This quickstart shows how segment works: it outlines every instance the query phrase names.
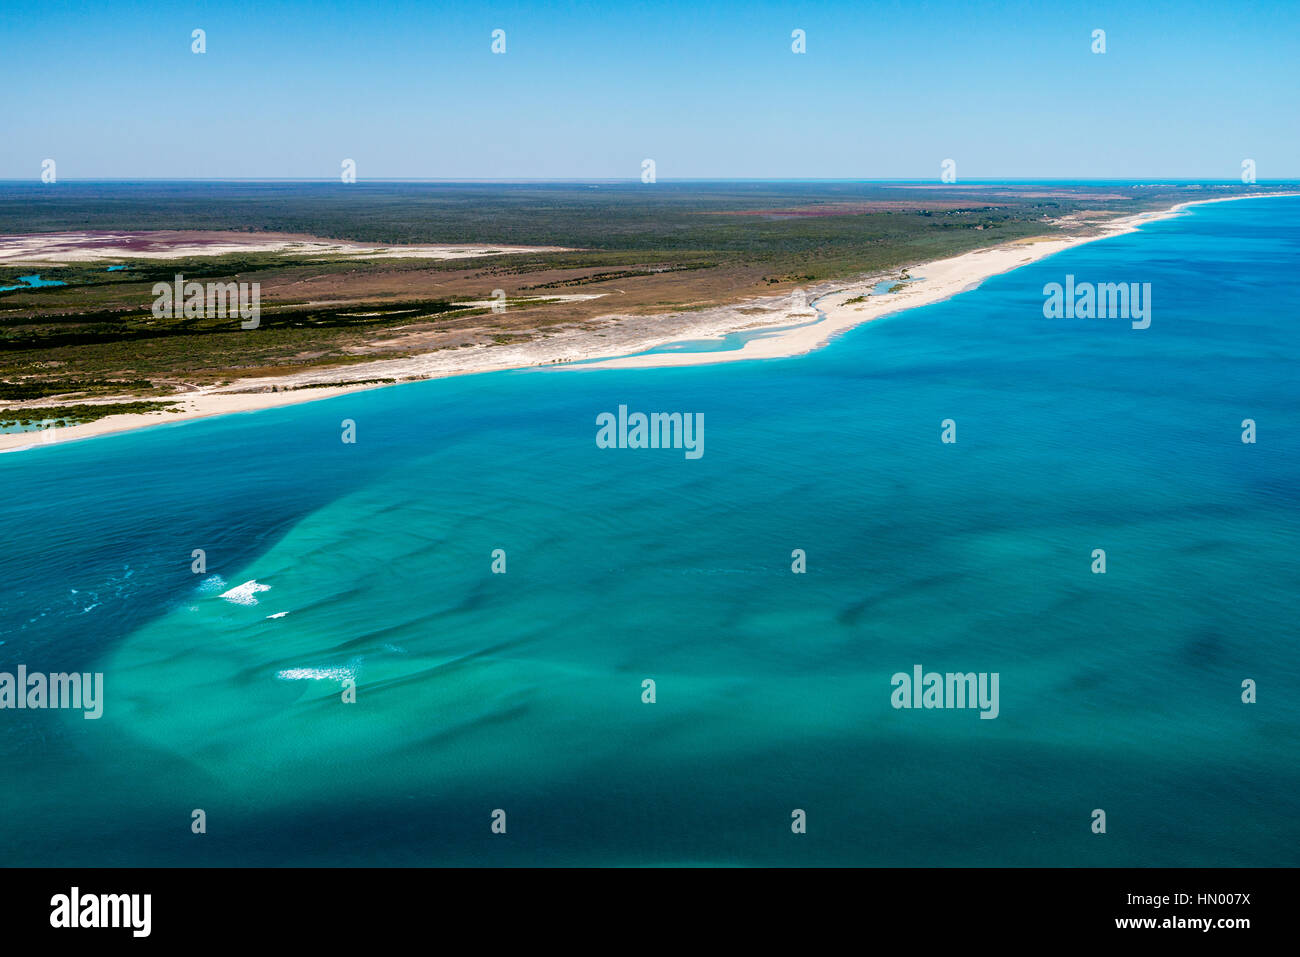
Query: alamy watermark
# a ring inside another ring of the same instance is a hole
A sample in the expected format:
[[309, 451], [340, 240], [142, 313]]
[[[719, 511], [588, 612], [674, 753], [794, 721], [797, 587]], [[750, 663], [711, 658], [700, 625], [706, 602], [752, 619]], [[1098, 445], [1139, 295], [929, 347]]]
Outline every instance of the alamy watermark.
[[72, 886], [68, 894], [56, 894], [50, 900], [51, 911], [50, 926], [57, 929], [99, 928], [129, 929], [136, 938], [148, 937], [151, 932], [151, 893], [107, 894], [83, 893], [78, 886]]
[[597, 415], [596, 423], [599, 427], [596, 437], [596, 445], [603, 449], [685, 449], [685, 459], [699, 459], [703, 454], [703, 413], [628, 413], [626, 405], [619, 405], [617, 415], [606, 411]]
[[1132, 329], [1145, 329], [1150, 326], [1152, 301], [1151, 283], [1105, 283], [1077, 282], [1072, 274], [1066, 274], [1065, 283], [1050, 282], [1043, 286], [1044, 303], [1043, 314], [1045, 318], [1108, 318], [1131, 319]]
[[916, 664], [911, 674], [900, 672], [893, 675], [890, 682], [894, 689], [891, 695], [891, 703], [894, 709], [922, 709], [979, 708], [981, 719], [996, 719], [1000, 713], [999, 696], [999, 673], [923, 673], [922, 665]]
[[27, 665], [19, 665], [16, 673], [0, 672], [0, 709], [75, 709], [84, 711], [83, 718], [90, 720], [101, 718], [103, 710], [103, 673], [28, 673]]

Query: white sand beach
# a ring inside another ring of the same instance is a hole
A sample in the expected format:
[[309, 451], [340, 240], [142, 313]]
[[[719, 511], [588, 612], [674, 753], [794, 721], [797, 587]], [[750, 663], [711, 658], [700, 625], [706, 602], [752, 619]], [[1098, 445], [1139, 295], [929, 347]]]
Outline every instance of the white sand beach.
[[[516, 344], [445, 350], [396, 359], [384, 359], [272, 378], [253, 378], [167, 397], [178, 403], [173, 412], [111, 416], [91, 423], [46, 430], [0, 434], [0, 452], [16, 451], [161, 424], [313, 401], [390, 384], [358, 381], [381, 378], [405, 381], [580, 362], [584, 370], [680, 366], [795, 356], [816, 349], [840, 333], [874, 319], [943, 300], [980, 285], [981, 281], [1078, 245], [1135, 231], [1145, 224], [1176, 215], [1192, 205], [1298, 193], [1272, 193], [1198, 200], [1096, 224], [1080, 224], [1080, 232], [1023, 240], [907, 267], [914, 280], [887, 295], [869, 295], [878, 282], [898, 275], [898, 271], [806, 290], [826, 318], [817, 321], [814, 309], [794, 303], [789, 295], [759, 298], [675, 316], [610, 316], [602, 323]], [[636, 354], [674, 342], [718, 338], [734, 332], [770, 329], [794, 325], [727, 351]], [[12, 403], [30, 411], [41, 403]]]
[[[1216, 198], [1183, 203], [1162, 211], [1153, 211], [1116, 219], [1101, 226], [1098, 234], [1047, 238], [1032, 238], [909, 267], [913, 280], [886, 295], [870, 296], [873, 287], [884, 277], [875, 276], [837, 289], [817, 300], [817, 307], [826, 316], [824, 320], [748, 341], [740, 349], [716, 352], [673, 353], [618, 357], [586, 366], [590, 368], [621, 368], [674, 366], [786, 357], [808, 352], [825, 344], [836, 335], [873, 319], [944, 300], [975, 287], [985, 280], [1081, 244], [1135, 231], [1145, 224], [1174, 216], [1189, 206], [1257, 197], [1240, 196]], [[866, 295], [865, 302], [852, 302]]]

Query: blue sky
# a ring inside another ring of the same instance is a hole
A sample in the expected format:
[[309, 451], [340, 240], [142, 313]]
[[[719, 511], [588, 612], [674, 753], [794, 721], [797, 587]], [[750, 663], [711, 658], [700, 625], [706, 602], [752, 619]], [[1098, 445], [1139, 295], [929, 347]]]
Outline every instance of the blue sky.
[[[943, 159], [955, 159], [959, 178], [1197, 178], [1238, 180], [1243, 158], [1255, 159], [1260, 180], [1300, 178], [1300, 2], [1050, 4], [1009, 2], [637, 3], [602, 3], [10, 3], [0, 24], [0, 83], [5, 91], [0, 150], [0, 178], [38, 179], [43, 158], [55, 158], [60, 178], [337, 178], [343, 158], [352, 158], [364, 178], [636, 178], [643, 158], [654, 158], [660, 178], [828, 177], [937, 179]], [[191, 53], [191, 30], [206, 30], [207, 53]], [[505, 29], [507, 53], [491, 54], [491, 31]], [[791, 31], [806, 30], [807, 53], [791, 53]], [[1106, 30], [1107, 53], [1091, 53], [1091, 32]]]

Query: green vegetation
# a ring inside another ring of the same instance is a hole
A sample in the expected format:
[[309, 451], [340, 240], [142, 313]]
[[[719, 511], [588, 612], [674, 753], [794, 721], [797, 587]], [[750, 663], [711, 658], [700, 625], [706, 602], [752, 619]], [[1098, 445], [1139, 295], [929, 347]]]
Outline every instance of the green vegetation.
[[0, 410], [0, 428], [36, 426], [41, 429], [50, 427], [83, 424], [113, 415], [151, 413], [177, 410], [175, 402], [140, 402], [45, 406], [31, 409], [8, 408]]
[[457, 308], [447, 301], [422, 299], [381, 307], [357, 316], [357, 306], [262, 305], [259, 329], [243, 331], [238, 317], [190, 319], [156, 319], [149, 311], [97, 312], [14, 319], [0, 318], [0, 399], [19, 400], [74, 393], [91, 396], [146, 393], [179, 381], [202, 383], [249, 374], [254, 370], [305, 368], [357, 361], [350, 347], [384, 332], [399, 322], [449, 323], [488, 312], [483, 308]]
[[332, 388], [337, 387], [376, 384], [393, 384], [398, 380], [391, 378], [366, 378], [368, 379], [344, 380], [329, 382], [310, 383], [294, 386], [292, 391], [303, 389]]
[[669, 265], [637, 270], [622, 270], [601, 272], [576, 278], [520, 287], [524, 290], [530, 290], [556, 288], [604, 282], [611, 280], [658, 275], [666, 273], [713, 268], [718, 264], [711, 262], [701, 262], [673, 266]]
[[149, 392], [157, 387], [148, 379], [127, 380], [67, 378], [63, 379], [28, 379], [18, 382], [0, 381], [0, 401], [24, 401], [45, 398], [58, 395], [73, 395], [81, 397]]
[[[457, 183], [222, 183], [99, 184], [67, 182], [52, 191], [38, 183], [0, 186], [0, 234], [80, 229], [97, 230], [203, 229], [287, 232], [383, 244], [446, 243], [571, 246], [604, 251], [699, 251], [762, 252], [778, 245], [805, 249], [873, 240], [857, 216], [838, 215], [844, 208], [870, 209], [895, 202], [922, 206], [862, 214], [972, 228], [1086, 209], [1126, 209], [1192, 197], [1189, 190], [1168, 184], [1138, 187], [1000, 186], [937, 188], [874, 183], [640, 182], [499, 184]], [[1195, 190], [1196, 194], [1224, 195], [1225, 190]]]

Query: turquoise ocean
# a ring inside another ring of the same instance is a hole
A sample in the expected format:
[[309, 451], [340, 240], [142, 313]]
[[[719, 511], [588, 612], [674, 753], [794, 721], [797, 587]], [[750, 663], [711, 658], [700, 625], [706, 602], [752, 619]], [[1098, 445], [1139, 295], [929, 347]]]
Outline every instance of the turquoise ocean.
[[[1300, 688], [1295, 599], [1300, 591], [1299, 198], [1211, 204], [998, 276], [948, 301], [868, 322], [804, 357], [625, 372], [561, 367], [445, 379], [0, 455], [0, 670], [103, 672], [105, 713], [0, 710], [0, 863], [8, 865], [1294, 865], [1300, 863]], [[703, 414], [705, 454], [596, 447], [596, 416], [619, 408]], [[1076, 281], [1152, 283], [1151, 328], [1116, 319], [1044, 319], [1043, 285]], [[892, 708], [892, 674], [924, 670], [999, 674], [999, 711]], [[956, 443], [940, 442], [942, 420], [956, 421]], [[791, 573], [793, 550], [806, 552], [807, 573]], [[1093, 549], [1105, 549], [1106, 574], [1093, 574]], [[1106, 811], [1106, 834], [1092, 833], [1093, 810]], [[193, 810], [206, 812], [206, 834], [191, 832]], [[1256, 421], [1257, 442], [1242, 442], [1243, 419]], [[493, 550], [505, 550], [506, 573], [492, 574]], [[793, 810], [806, 812], [807, 833], [792, 832]], [[506, 834], [491, 831], [495, 809], [506, 811]], [[356, 423], [356, 443], [341, 442], [344, 419]], [[344, 680], [356, 681], [356, 703], [341, 701]]]

